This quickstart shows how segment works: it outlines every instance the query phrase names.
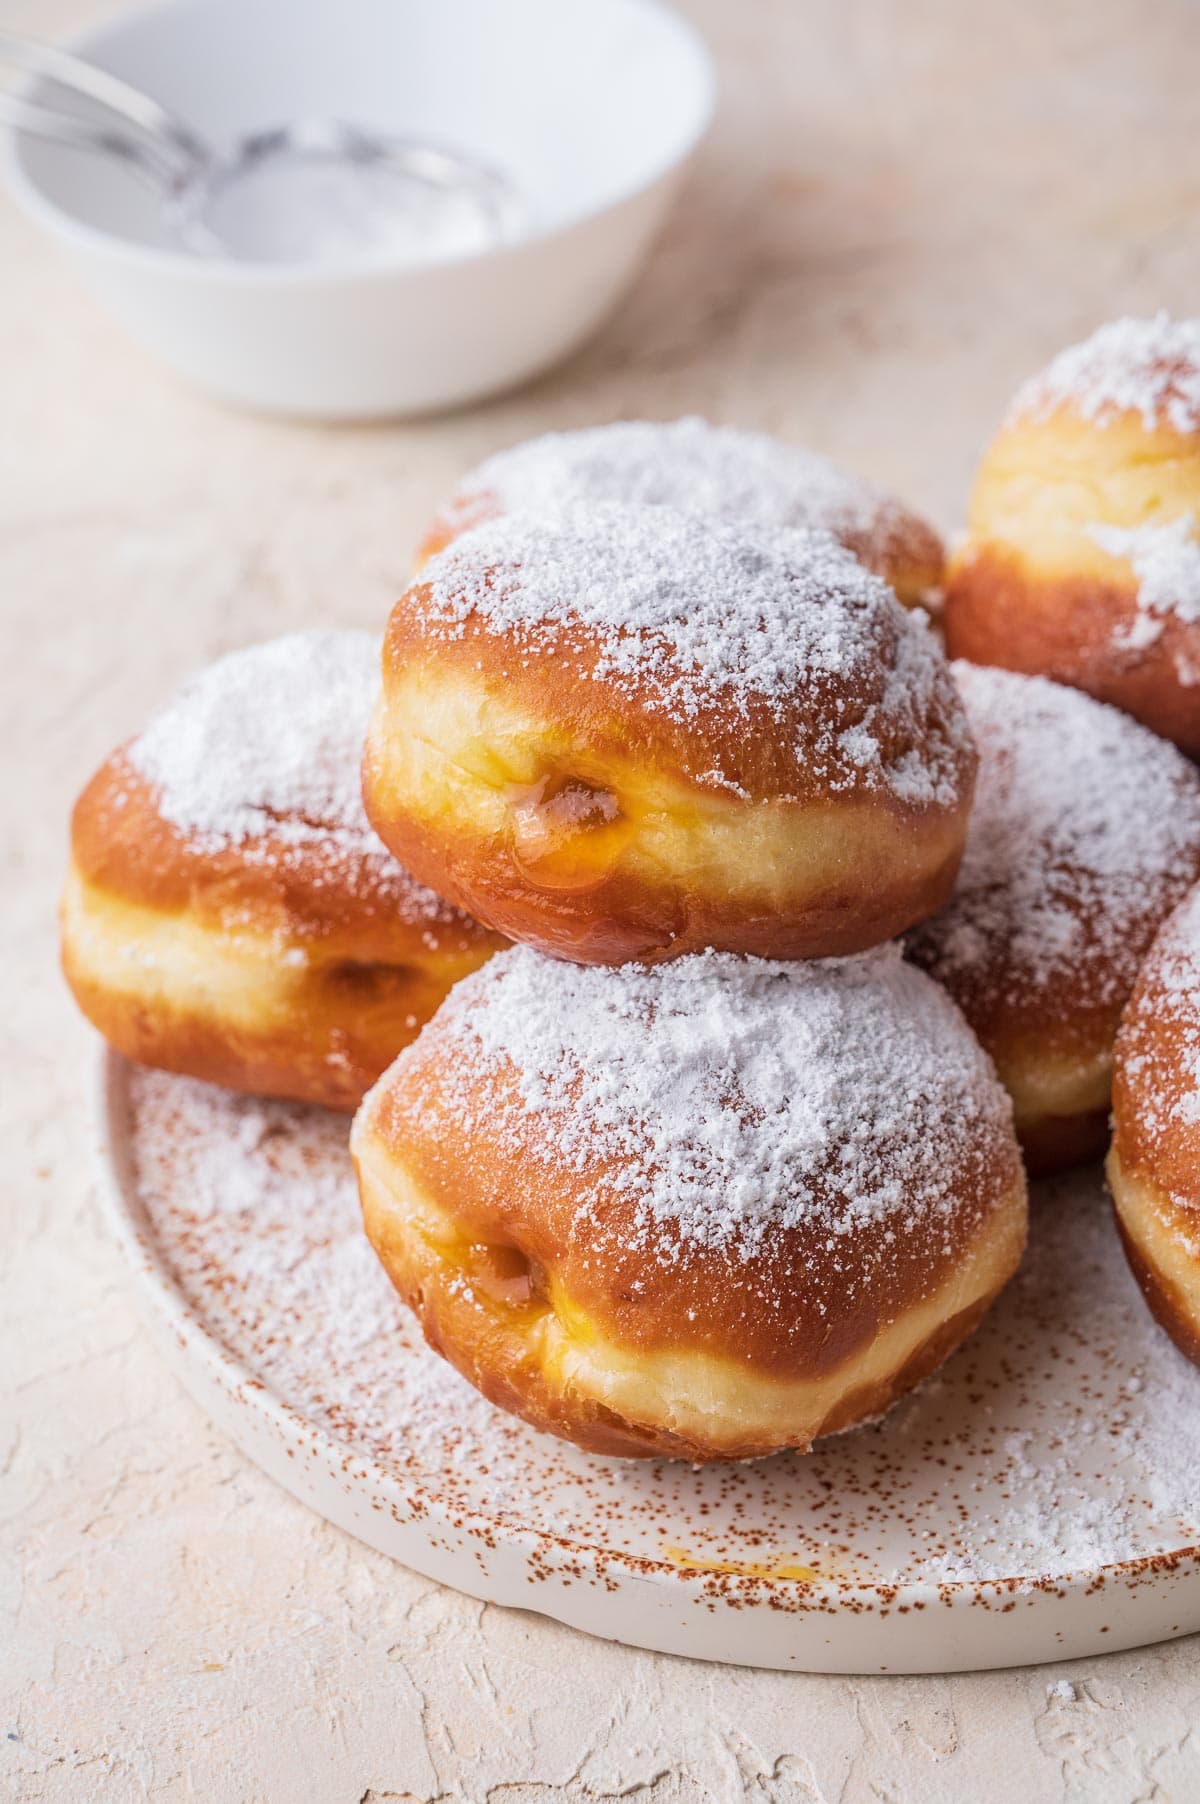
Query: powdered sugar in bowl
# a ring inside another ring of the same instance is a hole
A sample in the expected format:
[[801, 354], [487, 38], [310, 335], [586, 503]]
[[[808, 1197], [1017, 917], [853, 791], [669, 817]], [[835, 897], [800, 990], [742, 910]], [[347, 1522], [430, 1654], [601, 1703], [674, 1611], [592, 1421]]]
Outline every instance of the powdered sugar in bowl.
[[519, 216], [489, 243], [463, 217], [407, 218], [366, 248], [344, 245], [335, 219], [315, 258], [297, 256], [278, 207], [270, 207], [273, 237], [268, 257], [199, 256], [175, 241], [156, 194], [118, 162], [15, 134], [7, 159], [17, 198], [69, 252], [82, 281], [134, 337], [181, 374], [227, 400], [279, 413], [325, 418], [386, 417], [459, 404], [521, 381], [565, 355], [608, 314], [648, 248], [712, 111], [713, 83], [708, 55], [690, 28], [652, 0], [511, 0], [502, 8], [483, 0], [349, 0], [335, 9], [317, 0], [194, 0], [194, 4], [130, 12], [79, 38], [78, 52], [154, 96], [220, 147], [289, 118], [347, 119], [386, 137], [452, 147], [504, 173]]

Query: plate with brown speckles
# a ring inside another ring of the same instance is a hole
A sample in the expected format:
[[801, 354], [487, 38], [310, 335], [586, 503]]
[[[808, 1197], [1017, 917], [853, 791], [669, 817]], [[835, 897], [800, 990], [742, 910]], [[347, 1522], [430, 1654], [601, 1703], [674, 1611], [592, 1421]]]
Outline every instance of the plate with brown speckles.
[[813, 1453], [730, 1466], [600, 1460], [544, 1436], [493, 1408], [424, 1345], [362, 1236], [344, 1118], [294, 1105], [237, 1097], [190, 1080], [138, 1069], [106, 1053], [100, 1089], [100, 1150], [109, 1210], [168, 1357], [191, 1394], [252, 1460], [324, 1517], [411, 1568], [482, 1599], [537, 1610], [592, 1634], [671, 1653], [781, 1669], [858, 1673], [955, 1671], [1047, 1661], [1144, 1644], [1200, 1630], [1200, 1377], [1153, 1324], [1125, 1267], [1097, 1169], [1037, 1187], [1026, 1263], [967, 1346], [882, 1421], [821, 1443]]

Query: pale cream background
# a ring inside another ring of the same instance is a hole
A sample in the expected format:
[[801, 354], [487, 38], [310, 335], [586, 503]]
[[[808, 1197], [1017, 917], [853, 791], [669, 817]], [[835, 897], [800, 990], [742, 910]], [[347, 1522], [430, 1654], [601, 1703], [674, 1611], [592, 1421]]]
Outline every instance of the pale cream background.
[[[53, 910], [70, 798], [97, 760], [195, 663], [250, 638], [327, 620], [380, 626], [427, 511], [463, 467], [490, 449], [545, 426], [690, 409], [795, 435], [892, 483], [951, 528], [960, 515], [973, 455], [1015, 381], [1060, 344], [1122, 309], [1198, 309], [1200, 154], [1195, 132], [1200, 23], [1189, 0], [1019, 0], [1001, 7], [931, 0], [689, 0], [723, 61], [722, 117], [665, 241], [622, 313], [584, 355], [533, 389], [470, 414], [392, 430], [296, 430], [219, 411], [150, 368], [72, 288], [50, 250], [7, 208], [0, 217], [1, 708], [6, 737], [0, 1089], [5, 1265], [0, 1421], [0, 1794], [7, 1798], [348, 1804], [414, 1798], [514, 1804], [630, 1798], [638, 1804], [992, 1800], [1185, 1801], [1200, 1792], [1200, 1641], [1053, 1668], [946, 1679], [824, 1679], [727, 1670], [622, 1650], [442, 1591], [350, 1542], [279, 1492], [208, 1426], [162, 1368], [138, 1322], [125, 1274], [96, 1217], [82, 1098], [94, 1051], [55, 974]], [[96, 10], [67, 0], [27, 0], [4, 19], [49, 36]], [[1066, 1672], [1078, 1698], [1047, 1695]]]

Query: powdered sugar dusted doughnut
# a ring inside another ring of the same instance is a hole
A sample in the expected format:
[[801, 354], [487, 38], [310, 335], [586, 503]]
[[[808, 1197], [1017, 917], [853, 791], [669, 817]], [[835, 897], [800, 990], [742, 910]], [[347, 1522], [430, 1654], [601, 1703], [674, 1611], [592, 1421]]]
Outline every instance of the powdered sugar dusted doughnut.
[[472, 528], [432, 561], [394, 609], [383, 650], [383, 695], [370, 732], [363, 787], [372, 823], [410, 870], [499, 930], [581, 963], [667, 958], [707, 946], [789, 958], [859, 950], [900, 931], [948, 897], [964, 837], [976, 759], [957, 692], [930, 630], [826, 533], [743, 528], [663, 508], [595, 507], [559, 516], [512, 515]]
[[1021, 389], [981, 465], [970, 505], [968, 538], [950, 573], [946, 612], [947, 645], [954, 655], [1057, 678], [1122, 707], [1190, 753], [1200, 757], [1200, 321], [1174, 321], [1161, 313], [1151, 319], [1119, 319], [1063, 353]]
[[958, 663], [954, 668], [981, 757], [976, 799], [954, 899], [909, 938], [910, 955], [949, 989], [993, 1058], [1014, 1099], [1017, 1126], [1031, 1169], [1049, 1170], [1099, 1151], [1106, 1139], [1112, 1041], [1141, 959], [1160, 925], [1200, 872], [1200, 775], [1178, 751], [1120, 712], [1047, 680]]
[[1144, 963], [1120, 1028], [1114, 1054], [1113, 1137], [1106, 1169], [1126, 1253], [1154, 1315], [1185, 1354], [1200, 1365], [1200, 888], [1190, 893], [1162, 930]]
[[670, 422], [626, 421], [581, 430], [549, 433], [494, 454], [466, 476], [433, 523], [420, 552], [419, 565], [464, 530], [496, 515], [514, 512], [550, 513], [597, 503], [657, 505], [704, 513], [744, 526], [799, 527], [827, 530], [909, 604], [930, 600], [941, 585], [944, 551], [937, 533], [896, 498], [818, 454], [761, 433], [714, 425], [695, 416]]
[[364, 632], [295, 634], [226, 656], [193, 677], [138, 737], [107, 760], [79, 798], [72, 821], [72, 861], [62, 907], [63, 964], [78, 1003], [103, 1034], [129, 1057], [242, 1089], [353, 1109], [368, 1085], [433, 1012], [453, 981], [476, 967], [500, 941], [411, 877], [380, 844], [363, 811], [359, 775], [362, 743], [377, 681], [376, 643]]
[[1009, 411], [1010, 424], [1026, 418], [1044, 419], [1065, 406], [1092, 423], [1107, 425], [1123, 415], [1136, 414], [1148, 432], [1165, 423], [1183, 436], [1200, 430], [1200, 320], [1175, 321], [1162, 311], [1150, 318], [1121, 318], [1103, 325], [1087, 339], [1067, 348], [1020, 388]]
[[596, 1452], [737, 1459], [797, 1446], [881, 1412], [965, 1337], [1017, 1263], [1026, 1231], [1024, 1182], [1006, 1094], [952, 1002], [890, 946], [853, 959], [788, 965], [707, 952], [655, 968], [589, 969], [541, 959], [526, 947], [506, 952], [460, 987], [366, 1099], [351, 1136], [368, 1233], [393, 1281], [420, 1318], [428, 1339], [494, 1402]]

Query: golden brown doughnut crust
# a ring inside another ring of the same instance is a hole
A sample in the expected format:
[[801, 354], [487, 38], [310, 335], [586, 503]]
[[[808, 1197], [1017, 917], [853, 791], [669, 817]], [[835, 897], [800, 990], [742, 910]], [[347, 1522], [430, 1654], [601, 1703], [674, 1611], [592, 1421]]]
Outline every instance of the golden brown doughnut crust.
[[553, 512], [565, 507], [598, 503], [657, 504], [689, 509], [750, 525], [818, 527], [828, 531], [867, 568], [888, 583], [906, 606], [938, 603], [946, 561], [942, 541], [932, 527], [895, 498], [818, 455], [763, 434], [716, 426], [691, 416], [671, 422], [627, 421], [578, 431], [551, 433], [498, 453], [467, 474], [433, 519], [418, 553], [413, 575], [464, 531], [509, 512], [531, 510]]
[[[441, 601], [511, 522], [500, 522], [456, 541], [395, 606], [383, 646], [383, 689], [364, 759], [364, 797], [372, 824], [408, 870], [497, 930], [581, 963], [666, 959], [709, 946], [786, 958], [859, 951], [933, 911], [950, 894], [965, 832], [976, 758], [952, 687], [924, 628], [885, 597], [873, 622], [875, 656], [824, 682], [818, 675], [783, 698], [746, 687], [736, 701], [702, 697], [677, 704], [635, 673], [611, 679], [612, 639], [583, 622], [548, 635], [499, 636], [482, 609], [457, 614], [448, 629]], [[917, 797], [830, 760], [830, 720], [842, 731], [867, 722], [882, 768], [936, 759], [941, 777]], [[911, 713], [890, 703], [898, 661], [936, 659], [915, 728]], [[667, 509], [645, 509], [636, 530], [650, 539]], [[611, 531], [623, 533], [628, 510], [612, 510]]]
[[968, 533], [948, 572], [943, 628], [950, 656], [1054, 678], [1120, 707], [1197, 758], [1200, 745], [1200, 325], [1158, 319], [1114, 322], [1060, 357], [1022, 390], [980, 464], [968, 511]]
[[1028, 568], [1017, 553], [989, 544], [962, 555], [950, 570], [943, 626], [948, 655], [983, 665], [998, 665], [1019, 672], [1044, 675], [1118, 707], [1194, 757], [1200, 759], [1200, 687], [1182, 682], [1179, 668], [1200, 655], [1195, 628], [1178, 621], [1165, 621], [1159, 638], [1149, 646], [1121, 652], [1113, 642], [1136, 618], [1136, 582], [1049, 575]]
[[[63, 971], [81, 1010], [106, 1039], [127, 1057], [248, 1093], [285, 1097], [352, 1112], [372, 1082], [436, 1009], [451, 986], [505, 942], [447, 906], [440, 921], [405, 920], [395, 912], [395, 889], [382, 858], [348, 876], [343, 859], [310, 846], [299, 859], [293, 845], [260, 843], [251, 862], [235, 848], [204, 854], [158, 815], [152, 794], [118, 753], [91, 779], [72, 812], [72, 873], [63, 899]], [[239, 1014], [195, 1008], [156, 982], [145, 988], [123, 980], [135, 966], [138, 940], [155, 921], [188, 923], [214, 958], [228, 942], [252, 948], [244, 982], [249, 1003], [258, 985], [293, 964], [293, 977], [273, 1005], [266, 995], [245, 1021]], [[117, 966], [91, 955], [91, 939], [110, 911], [130, 950]]]
[[[215, 848], [204, 846], [162, 817], [153, 788], [133, 767], [123, 746], [103, 764], [79, 795], [71, 816], [71, 858], [84, 881], [130, 902], [167, 913], [191, 910], [201, 925], [221, 931], [235, 922], [253, 932], [271, 933], [284, 923], [289, 936], [329, 945], [348, 957], [355, 953], [366, 962], [393, 962], [418, 949], [424, 923], [405, 919], [398, 903], [394, 862], [380, 854], [359, 861], [348, 881], [345, 854], [333, 838], [297, 845], [265, 834], [250, 847], [236, 844]], [[479, 940], [478, 925], [459, 916], [448, 943], [460, 951]]]
[[1031, 1174], [1060, 1169], [1101, 1152], [1106, 1144], [1111, 1046], [1141, 960], [1159, 927], [1200, 874], [1200, 777], [1184, 756], [1123, 714], [1045, 679], [958, 662], [953, 667], [980, 752], [980, 776], [955, 897], [908, 937], [909, 955], [948, 989], [993, 1060], [1014, 1101], [1018, 1134]]
[[435, 1010], [454, 981], [482, 963], [503, 941], [417, 884], [379, 844], [319, 823], [280, 819], [278, 831], [222, 841], [183, 828], [164, 815], [160, 794], [125, 746], [106, 761], [77, 799], [71, 822], [71, 865], [62, 907], [62, 956], [65, 975], [85, 1016], [127, 1057], [254, 1094], [276, 1095], [352, 1112], [371, 1083]]
[[1113, 1138], [1107, 1168], [1118, 1223], [1130, 1265], [1157, 1320], [1185, 1354], [1200, 1364], [1200, 891], [1195, 889], [1165, 925], [1146, 959], [1121, 1024], [1114, 1051]]
[[[1006, 1110], [991, 1074], [949, 1006], [935, 1029], [952, 1048], [961, 1037], [972, 1072], [956, 1094], [984, 1097], [965, 1134], [924, 1123], [944, 1155], [944, 1205], [923, 1215], [914, 1192], [912, 1209], [865, 1220], [854, 1231], [783, 1227], [748, 1261], [735, 1246], [692, 1245], [668, 1224], [649, 1228], [627, 1150], [603, 1146], [584, 1172], [559, 1147], [562, 1127], [526, 1106], [523, 1074], [506, 1055], [487, 1061], [472, 1038], [469, 983], [384, 1076], [362, 1106], [352, 1138], [368, 1236], [431, 1343], [492, 1401], [595, 1452], [707, 1459], [753, 1457], [877, 1415], [964, 1339], [1015, 1266], [1024, 1240], [1024, 1181]], [[819, 1189], [837, 1214], [839, 1146], [831, 1145]], [[706, 1397], [698, 1418], [670, 1400], [690, 1388]], [[570, 986], [562, 966], [542, 965], [542, 985]], [[591, 983], [638, 981], [624, 972], [591, 972]], [[818, 967], [800, 966], [796, 981], [822, 982]], [[616, 1395], [637, 1399], [629, 1415], [612, 1406]], [[789, 1404], [788, 1386], [814, 1393]], [[908, 986], [925, 982], [898, 966]]]
[[1114, 1201], [1114, 1212], [1119, 1235], [1131, 1271], [1141, 1290], [1152, 1315], [1185, 1357], [1200, 1366], [1200, 1319], [1197, 1315], [1194, 1296], [1168, 1279], [1162, 1269], [1145, 1256], [1127, 1221], [1136, 1207], [1135, 1194], [1123, 1181], [1118, 1156], [1110, 1152], [1106, 1170]]

